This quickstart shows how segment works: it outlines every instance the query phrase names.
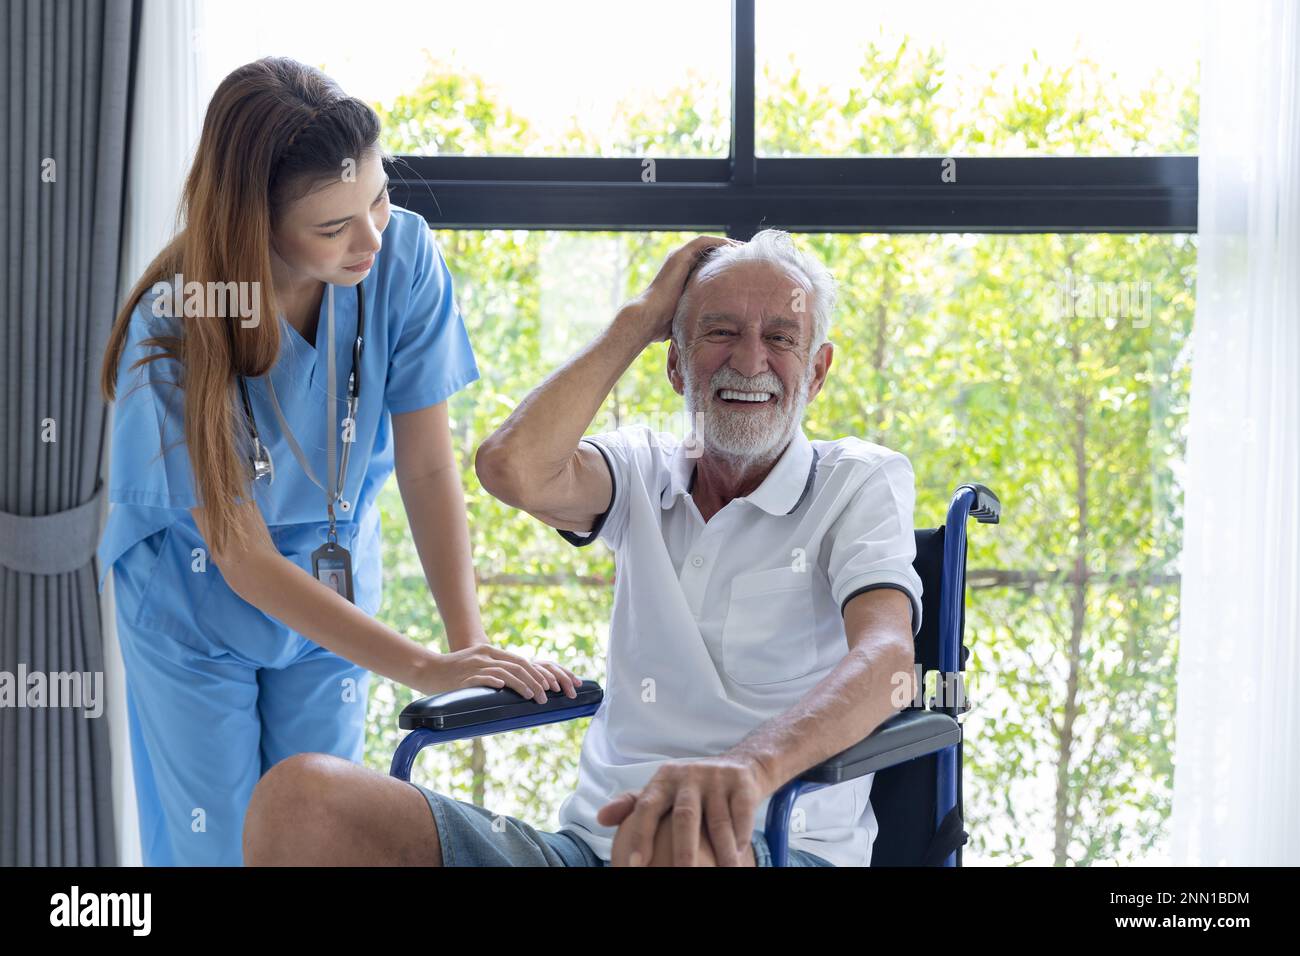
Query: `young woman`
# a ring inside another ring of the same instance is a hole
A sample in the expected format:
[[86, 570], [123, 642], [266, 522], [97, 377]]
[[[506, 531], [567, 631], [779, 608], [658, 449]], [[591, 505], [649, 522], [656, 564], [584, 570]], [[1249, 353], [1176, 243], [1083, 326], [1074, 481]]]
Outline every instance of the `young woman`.
[[[184, 228], [147, 268], [116, 319], [101, 373], [106, 401], [116, 399], [110, 482], [111, 511], [99, 552], [101, 579], [113, 569], [144, 859], [147, 865], [240, 865], [243, 816], [254, 784], [271, 765], [298, 752], [318, 752], [362, 760], [369, 670], [429, 694], [478, 685], [510, 688], [540, 702], [550, 692], [571, 695], [577, 679], [563, 667], [490, 646], [480, 621], [462, 488], [449, 432], [446, 399], [479, 377], [446, 265], [421, 216], [389, 204], [377, 114], [317, 70], [288, 59], [268, 58], [241, 67], [223, 81], [211, 101], [183, 198]], [[429, 650], [375, 620], [381, 589], [380, 524], [375, 497], [394, 469], [422, 565], [452, 648], [446, 655]]]

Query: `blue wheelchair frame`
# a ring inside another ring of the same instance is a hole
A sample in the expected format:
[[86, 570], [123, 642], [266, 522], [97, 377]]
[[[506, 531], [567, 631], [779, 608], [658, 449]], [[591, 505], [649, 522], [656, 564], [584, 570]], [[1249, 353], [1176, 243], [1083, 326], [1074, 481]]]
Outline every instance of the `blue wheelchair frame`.
[[[932, 755], [937, 759], [934, 835], [944, 838], [943, 846], [958, 842], [952, 832], [955, 825], [963, 843], [967, 834], [960, 831], [959, 757], [963, 731], [958, 719], [970, 706], [949, 700], [942, 707], [909, 707], [888, 718], [869, 737], [788, 781], [771, 796], [764, 827], [774, 866], [787, 865], [790, 818], [799, 795]], [[576, 699], [548, 693], [547, 704], [538, 704], [507, 688], [469, 688], [419, 699], [404, 708], [398, 726], [411, 731], [400, 743], [391, 762], [390, 775], [407, 782], [417, 754], [426, 746], [592, 716], [598, 709], [604, 694], [598, 684], [584, 677]], [[984, 486], [972, 483], [959, 486], [952, 496], [944, 529], [939, 615], [939, 678], [949, 689], [961, 686], [961, 652], [965, 591], [966, 522], [971, 517], [982, 523], [998, 523], [1002, 507], [996, 496]], [[947, 852], [938, 865], [957, 866], [958, 852]], [[935, 583], [922, 581], [927, 589]]]

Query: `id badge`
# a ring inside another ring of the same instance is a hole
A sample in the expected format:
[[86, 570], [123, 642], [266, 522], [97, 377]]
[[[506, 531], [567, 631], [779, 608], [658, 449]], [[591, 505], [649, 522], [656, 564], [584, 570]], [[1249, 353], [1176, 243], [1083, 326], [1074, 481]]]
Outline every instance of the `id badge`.
[[351, 556], [347, 549], [335, 543], [328, 542], [312, 553], [312, 573], [319, 580], [351, 602], [355, 603], [353, 595]]

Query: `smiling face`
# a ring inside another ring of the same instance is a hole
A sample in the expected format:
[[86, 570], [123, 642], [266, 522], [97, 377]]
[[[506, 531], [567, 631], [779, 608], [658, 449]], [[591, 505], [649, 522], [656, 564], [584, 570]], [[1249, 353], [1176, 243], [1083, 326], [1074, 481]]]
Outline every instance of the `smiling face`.
[[391, 215], [387, 189], [387, 179], [379, 152], [370, 150], [357, 165], [355, 178], [327, 182], [289, 204], [275, 222], [272, 237], [272, 253], [283, 265], [283, 272], [301, 281], [319, 281], [343, 285], [354, 285], [366, 277], [382, 244], [382, 235]]
[[680, 343], [674, 341], [669, 347], [668, 374], [675, 389], [685, 397], [687, 409], [706, 451], [743, 462], [761, 462], [776, 459], [801, 423], [806, 405], [820, 390], [831, 362], [832, 348], [828, 342], [811, 354], [815, 323], [808, 303], [813, 292], [805, 278], [771, 262], [749, 260], [730, 263], [712, 270], [705, 266], [688, 283], [688, 308]]

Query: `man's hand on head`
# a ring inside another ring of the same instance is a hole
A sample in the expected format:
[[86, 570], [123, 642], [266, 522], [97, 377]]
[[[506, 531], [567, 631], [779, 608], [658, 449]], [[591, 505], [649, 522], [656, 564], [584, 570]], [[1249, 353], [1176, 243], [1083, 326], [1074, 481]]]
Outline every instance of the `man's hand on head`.
[[717, 247], [742, 244], [735, 240], [724, 237], [705, 235], [688, 241], [670, 253], [656, 276], [644, 291], [625, 305], [621, 311], [625, 314], [635, 313], [637, 324], [648, 342], [666, 341], [671, 335], [673, 318], [688, 281], [703, 258]]
[[750, 761], [724, 756], [695, 761], [663, 763], [643, 789], [620, 794], [599, 810], [596, 821], [606, 826], [618, 826], [611, 853], [611, 866], [648, 865], [653, 856], [656, 836], [662, 817], [671, 814], [674, 866], [695, 866], [702, 835], [706, 833], [718, 866], [742, 866], [741, 853], [750, 845], [755, 813], [765, 795], [760, 769]]

